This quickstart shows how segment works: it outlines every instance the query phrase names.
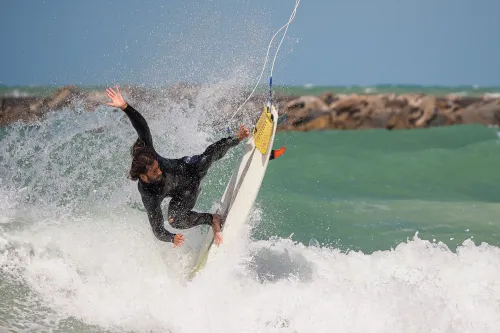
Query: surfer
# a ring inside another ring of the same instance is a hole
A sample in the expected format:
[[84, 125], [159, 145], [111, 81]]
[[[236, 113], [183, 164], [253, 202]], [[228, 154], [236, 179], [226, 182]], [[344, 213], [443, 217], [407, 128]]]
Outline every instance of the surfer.
[[174, 247], [182, 245], [184, 241], [183, 234], [172, 234], [164, 228], [161, 202], [167, 197], [171, 198], [168, 209], [168, 221], [172, 227], [179, 229], [187, 229], [203, 224], [211, 225], [214, 233], [214, 242], [218, 245], [222, 243], [223, 239], [221, 231], [221, 216], [216, 214], [204, 213], [193, 211], [200, 189], [201, 182], [213, 162], [222, 158], [230, 148], [234, 147], [250, 135], [249, 130], [242, 124], [236, 136], [224, 138], [208, 146], [206, 150], [200, 155], [186, 156], [179, 159], [170, 159], [160, 156], [154, 149], [150, 130], [146, 121], [141, 114], [125, 102], [117, 85], [115, 90], [111, 88], [106, 89], [106, 94], [111, 100], [107, 105], [119, 108], [125, 112], [138, 134], [138, 138], [131, 148], [132, 162], [128, 177], [133, 180], [138, 180], [138, 188], [154, 234], [159, 240], [173, 243]]

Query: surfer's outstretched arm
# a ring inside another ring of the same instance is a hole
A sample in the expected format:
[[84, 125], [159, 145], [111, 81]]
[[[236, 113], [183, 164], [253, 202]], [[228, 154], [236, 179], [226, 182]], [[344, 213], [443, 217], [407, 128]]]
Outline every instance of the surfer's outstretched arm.
[[230, 148], [237, 146], [243, 139], [247, 138], [250, 134], [249, 130], [242, 124], [236, 136], [224, 138], [208, 146], [204, 152], [200, 155], [196, 155], [197, 157], [198, 169], [201, 177], [204, 177], [211, 165], [216, 161], [222, 158], [228, 152]]
[[153, 148], [152, 138], [150, 130], [148, 125], [146, 121], [142, 115], [136, 110], [125, 102], [117, 85], [116, 87], [117, 91], [111, 88], [106, 89], [106, 93], [108, 97], [113, 101], [107, 104], [107, 105], [119, 108], [123, 110], [130, 120], [140, 139], [149, 147]]
[[148, 217], [153, 233], [157, 239], [166, 242], [172, 242], [176, 246], [181, 245], [183, 241], [183, 236], [180, 234], [174, 234], [165, 229], [163, 222], [163, 215], [161, 209], [161, 200], [155, 197], [145, 196], [143, 194], [142, 199], [143, 203], [147, 212]]
[[129, 118], [139, 137], [147, 146], [153, 148], [152, 138], [150, 130], [148, 125], [146, 121], [142, 115], [132, 107], [128, 103], [123, 111]]

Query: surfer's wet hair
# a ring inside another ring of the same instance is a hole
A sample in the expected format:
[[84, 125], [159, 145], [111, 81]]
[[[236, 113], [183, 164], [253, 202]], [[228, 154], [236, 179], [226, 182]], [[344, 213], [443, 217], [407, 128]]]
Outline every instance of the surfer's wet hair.
[[156, 155], [155, 151], [151, 147], [145, 146], [143, 142], [139, 138], [134, 144], [131, 149], [132, 160], [131, 167], [129, 173], [129, 178], [133, 180], [138, 180], [141, 174], [146, 174], [148, 167], [152, 165], [156, 159]]

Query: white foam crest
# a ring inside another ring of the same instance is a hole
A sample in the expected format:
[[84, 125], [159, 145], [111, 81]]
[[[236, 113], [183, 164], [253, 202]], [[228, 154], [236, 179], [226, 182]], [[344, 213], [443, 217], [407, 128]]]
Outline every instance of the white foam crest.
[[[17, 202], [14, 194], [7, 191], [0, 191], [0, 203], [1, 201], [0, 210], [0, 225], [10, 223], [15, 217], [15, 209], [17, 206]], [[0, 187], [2, 182], [0, 178]]]
[[467, 91], [456, 91], [458, 92], [453, 92], [449, 94], [449, 96], [458, 97], [465, 97], [469, 95], [469, 92]]
[[5, 96], [17, 98], [22, 97], [29, 97], [33, 95], [27, 91], [23, 91], [18, 89], [14, 89], [6, 92]]
[[[95, 220], [77, 220], [58, 227], [46, 227], [18, 233], [7, 242], [13, 246], [15, 238], [30, 243], [31, 251], [27, 245], [15, 247], [18, 253], [0, 262], [1, 267], [21, 266], [24, 279], [56, 313], [107, 329], [122, 329], [131, 331], [214, 332], [301, 332], [305, 331], [330, 332], [332, 327], [341, 332], [459, 332], [467, 331], [494, 332], [500, 324], [500, 312], [498, 306], [500, 299], [500, 249], [486, 244], [477, 245], [466, 240], [454, 254], [443, 243], [432, 243], [415, 237], [391, 250], [366, 254], [359, 252], [344, 253], [334, 248], [307, 247], [288, 239], [274, 239], [267, 241], [251, 241], [250, 226], [238, 246], [222, 253], [219, 259], [210, 264], [190, 283], [184, 277], [193, 258], [190, 252], [196, 245], [199, 230], [188, 230], [186, 248], [174, 249], [168, 244], [155, 241], [141, 212], [128, 211]], [[260, 212], [256, 209], [251, 220], [259, 220]]]
[[[173, 249], [172, 244], [156, 241], [145, 218], [143, 213], [128, 209], [124, 212], [112, 212], [111, 217], [103, 215], [100, 219], [76, 219], [56, 226], [48, 223], [38, 223], [22, 231], [0, 236], [0, 267], [4, 268], [6, 274], [21, 278], [31, 289], [40, 294], [44, 303], [56, 313], [60, 314], [59, 320], [73, 316], [89, 324], [110, 328], [117, 326], [135, 330], [162, 328], [167, 328], [172, 320], [165, 318], [165, 311], [175, 311], [168, 308], [182, 298], [187, 284], [185, 277], [194, 261], [193, 247], [198, 247], [203, 236], [198, 228], [183, 231], [186, 238], [185, 246], [179, 249]], [[197, 295], [191, 294], [191, 301], [196, 301]], [[241, 242], [241, 249], [247, 243]]]
[[500, 92], [492, 92], [488, 93], [485, 93], [484, 96], [485, 98], [489, 98], [494, 99], [500, 98]]

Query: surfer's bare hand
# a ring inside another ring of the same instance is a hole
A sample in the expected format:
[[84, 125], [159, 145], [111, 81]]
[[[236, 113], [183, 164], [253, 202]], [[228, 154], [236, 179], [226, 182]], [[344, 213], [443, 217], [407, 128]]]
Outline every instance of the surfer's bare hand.
[[125, 109], [127, 105], [124, 100], [118, 87], [118, 85], [116, 85], [116, 87], [117, 91], [116, 91], [112, 88], [107, 88], [106, 90], [106, 94], [111, 100], [112, 101], [106, 104], [113, 107], [117, 107], [123, 110]]
[[222, 232], [218, 232], [214, 233], [214, 241], [216, 245], [219, 245], [223, 243], [223, 239]]
[[238, 140], [241, 141], [246, 138], [250, 136], [250, 132], [246, 127], [244, 124], [242, 125], [241, 125], [239, 130], [237, 134]]
[[175, 234], [173, 241], [174, 247], [181, 246], [183, 244], [184, 240], [183, 235], [181, 234]]

